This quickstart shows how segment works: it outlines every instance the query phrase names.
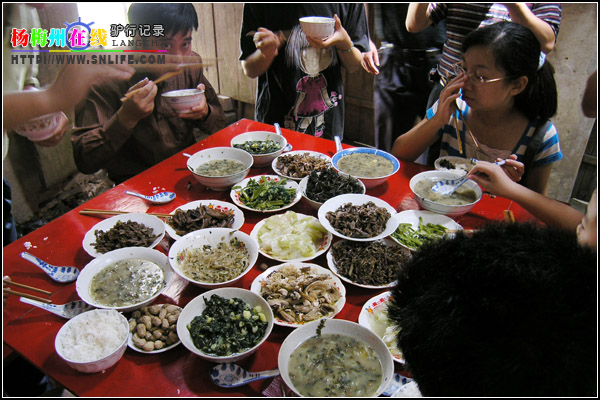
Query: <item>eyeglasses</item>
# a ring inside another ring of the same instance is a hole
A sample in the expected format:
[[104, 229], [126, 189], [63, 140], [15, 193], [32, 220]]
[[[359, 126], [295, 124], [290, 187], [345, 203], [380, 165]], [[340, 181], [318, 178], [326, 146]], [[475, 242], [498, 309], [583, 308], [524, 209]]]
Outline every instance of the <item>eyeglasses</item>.
[[508, 78], [506, 77], [488, 79], [473, 73], [468, 73], [463, 64], [462, 63], [458, 63], [453, 65], [453, 71], [457, 77], [458, 76], [463, 73], [471, 79], [473, 83], [478, 85], [488, 83], [500, 81]]

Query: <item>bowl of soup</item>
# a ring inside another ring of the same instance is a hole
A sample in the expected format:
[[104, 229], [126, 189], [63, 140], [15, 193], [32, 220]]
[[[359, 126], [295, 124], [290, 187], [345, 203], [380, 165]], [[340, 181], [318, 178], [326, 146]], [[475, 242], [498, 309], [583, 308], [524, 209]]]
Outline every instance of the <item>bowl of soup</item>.
[[367, 189], [381, 185], [392, 175], [396, 173], [400, 167], [400, 163], [397, 158], [391, 154], [381, 150], [372, 148], [351, 148], [339, 151], [333, 156], [332, 163], [335, 169], [346, 174], [357, 178], [362, 181]]
[[239, 149], [228, 147], [215, 147], [202, 150], [192, 155], [187, 162], [187, 167], [201, 184], [211, 189], [218, 191], [225, 191], [246, 178], [254, 162], [253, 157], [248, 153]]
[[278, 366], [281, 376], [290, 389], [300, 396], [311, 397], [344, 397], [348, 396], [365, 397], [377, 397], [388, 387], [393, 378], [394, 364], [391, 354], [383, 340], [369, 329], [354, 322], [337, 319], [322, 319], [299, 327], [289, 334], [283, 342], [278, 355]]
[[101, 255], [86, 265], [82, 270], [76, 282], [76, 290], [79, 297], [88, 304], [94, 307], [104, 309], [112, 309], [123, 312], [131, 311], [149, 304], [161, 294], [169, 285], [173, 277], [173, 273], [166, 255], [156, 250], [142, 247], [129, 247], [111, 251]]
[[443, 179], [461, 179], [460, 175], [451, 172], [439, 171], [426, 171], [416, 175], [410, 180], [409, 185], [418, 204], [423, 208], [433, 212], [450, 216], [458, 216], [469, 212], [473, 207], [482, 197], [482, 190], [475, 181], [468, 180], [451, 195], [443, 195], [432, 191], [433, 185]]
[[254, 160], [254, 166], [259, 167], [264, 167], [272, 164], [273, 160], [282, 153], [287, 144], [287, 141], [284, 136], [272, 132], [264, 131], [254, 131], [237, 135], [230, 142], [231, 147], [243, 150], [252, 156]]

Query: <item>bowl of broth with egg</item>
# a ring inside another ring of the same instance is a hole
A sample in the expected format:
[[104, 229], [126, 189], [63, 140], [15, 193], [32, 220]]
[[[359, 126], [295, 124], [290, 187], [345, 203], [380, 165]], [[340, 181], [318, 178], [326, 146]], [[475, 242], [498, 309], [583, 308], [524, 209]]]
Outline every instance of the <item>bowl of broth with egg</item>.
[[321, 319], [307, 324], [295, 329], [283, 342], [278, 355], [278, 365], [281, 376], [290, 389], [300, 396], [323, 397], [372, 397], [380, 395], [387, 387], [393, 378], [394, 367], [392, 357], [384, 342], [375, 334], [368, 329], [354, 322], [337, 319]]
[[199, 151], [190, 157], [187, 162], [187, 167], [201, 184], [217, 191], [221, 191], [226, 190], [246, 178], [250, 169], [253, 165], [254, 161], [253, 157], [245, 151], [230, 147], [216, 147]]
[[351, 148], [339, 151], [332, 157], [332, 163], [335, 169], [341, 172], [357, 178], [362, 181], [367, 189], [375, 187], [385, 182], [389, 177], [397, 172], [400, 167], [400, 163], [396, 157], [384, 151], [372, 148]]
[[418, 204], [423, 208], [433, 212], [450, 216], [458, 216], [467, 213], [482, 198], [482, 191], [478, 184], [473, 181], [469, 180], [460, 187], [451, 195], [443, 195], [432, 191], [433, 185], [443, 179], [459, 179], [461, 176], [451, 172], [439, 171], [426, 171], [416, 175], [410, 180], [409, 185]]

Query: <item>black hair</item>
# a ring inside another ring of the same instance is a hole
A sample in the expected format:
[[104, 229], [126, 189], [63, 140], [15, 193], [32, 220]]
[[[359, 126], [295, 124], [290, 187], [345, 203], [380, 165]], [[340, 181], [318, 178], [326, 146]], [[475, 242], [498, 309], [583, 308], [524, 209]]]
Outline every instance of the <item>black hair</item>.
[[521, 223], [491, 223], [469, 237], [461, 233], [454, 239], [438, 241], [423, 246], [401, 270], [388, 309], [388, 316], [399, 329], [398, 344], [404, 355], [407, 365], [424, 396], [495, 396], [504, 397], [595, 396], [597, 388], [597, 278], [596, 255], [593, 249], [578, 244], [574, 233], [553, 228]]
[[515, 97], [515, 107], [520, 111], [530, 120], [541, 118], [540, 124], [557, 113], [557, 92], [553, 66], [546, 60], [540, 69], [539, 64], [541, 49], [540, 43], [532, 31], [520, 24], [504, 21], [483, 27], [469, 33], [463, 41], [462, 50], [463, 54], [472, 46], [484, 46], [489, 48], [494, 56], [498, 67], [505, 72], [510, 79], [516, 79], [525, 75], [528, 79], [528, 85], [523, 91]]
[[165, 34], [169, 34], [186, 33], [192, 30], [197, 30], [199, 25], [197, 14], [193, 5], [190, 3], [185, 4], [181, 3], [132, 3], [128, 11], [128, 19], [131, 24], [138, 24], [161, 25], [163, 26]]

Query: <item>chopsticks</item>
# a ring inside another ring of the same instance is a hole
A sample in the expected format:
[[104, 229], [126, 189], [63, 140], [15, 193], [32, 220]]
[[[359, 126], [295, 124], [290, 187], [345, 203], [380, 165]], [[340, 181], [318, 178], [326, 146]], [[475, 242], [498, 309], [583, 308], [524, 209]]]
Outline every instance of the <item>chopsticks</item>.
[[[130, 213], [132, 212], [126, 211], [109, 210], [91, 209], [84, 209], [79, 211], [80, 214], [85, 215], [117, 215]], [[148, 215], [157, 216], [155, 217], [163, 218], [172, 217], [172, 215], [170, 214], [154, 213], [145, 213]]]
[[[160, 77], [153, 81], [156, 85], [157, 84], [165, 80], [183, 73], [183, 69], [179, 69], [174, 71], [170, 71], [160, 76]], [[137, 89], [132, 91], [125, 94], [121, 99], [122, 103], [128, 99], [140, 90], [142, 89], [140, 88]]]
[[[12, 290], [8, 288], [3, 288], [3, 293], [19, 296], [43, 302], [48, 304], [52, 304], [52, 300], [47, 299], [26, 293]], [[49, 295], [53, 294], [52, 293], [42, 289], [37, 288], [9, 280], [5, 277], [3, 280], [3, 284], [11, 285]]]

